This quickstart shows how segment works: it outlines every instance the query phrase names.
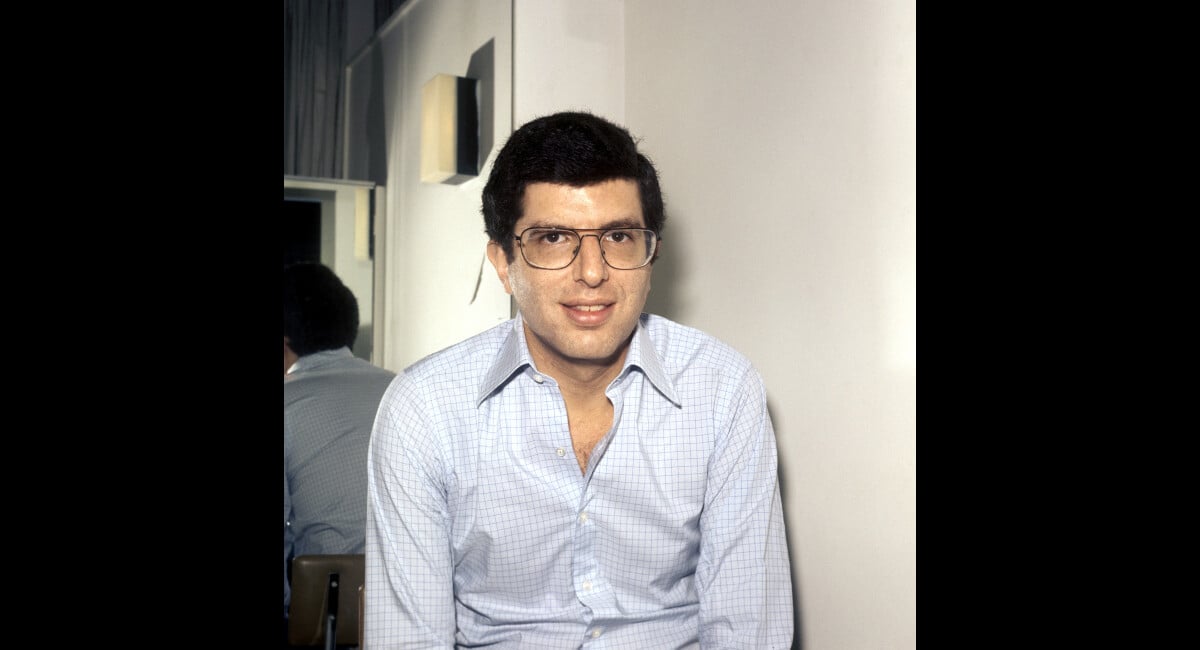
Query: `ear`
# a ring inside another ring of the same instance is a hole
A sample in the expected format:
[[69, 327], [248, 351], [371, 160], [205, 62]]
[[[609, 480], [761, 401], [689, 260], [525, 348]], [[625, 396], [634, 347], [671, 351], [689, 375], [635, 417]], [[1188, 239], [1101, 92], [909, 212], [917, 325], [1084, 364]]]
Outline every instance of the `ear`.
[[503, 286], [506, 293], [511, 295], [512, 292], [508, 276], [508, 270], [509, 266], [507, 257], [501, 245], [494, 241], [489, 241], [487, 245], [487, 256], [494, 267]]

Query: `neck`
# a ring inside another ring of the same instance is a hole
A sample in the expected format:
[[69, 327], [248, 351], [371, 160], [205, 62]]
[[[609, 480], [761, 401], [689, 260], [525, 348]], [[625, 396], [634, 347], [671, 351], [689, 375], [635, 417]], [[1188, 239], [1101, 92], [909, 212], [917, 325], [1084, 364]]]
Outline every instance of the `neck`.
[[[548, 372], [558, 383], [560, 390], [566, 398], [573, 400], [602, 399], [606, 401], [605, 391], [607, 387], [619, 373], [624, 361], [624, 352], [617, 363], [610, 367], [600, 367], [553, 364], [548, 364]], [[538, 368], [547, 367], [539, 362]]]
[[286, 377], [289, 368], [299, 359], [299, 356], [291, 350], [289, 346], [285, 342], [284, 351], [284, 373]]
[[[572, 359], [550, 353], [534, 342], [529, 346], [531, 355], [538, 370], [554, 378], [565, 396], [581, 398], [596, 397], [607, 399], [603, 394], [606, 388], [622, 369], [629, 347], [628, 341], [611, 357], [601, 360]], [[527, 332], [526, 339], [528, 344], [533, 335]]]

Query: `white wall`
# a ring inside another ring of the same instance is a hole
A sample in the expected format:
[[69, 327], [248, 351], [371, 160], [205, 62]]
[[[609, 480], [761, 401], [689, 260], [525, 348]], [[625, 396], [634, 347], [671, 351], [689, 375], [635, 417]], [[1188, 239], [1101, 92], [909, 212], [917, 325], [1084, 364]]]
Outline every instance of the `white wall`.
[[[462, 340], [510, 317], [509, 299], [485, 258], [486, 237], [481, 212], [481, 192], [492, 159], [511, 131], [511, 9], [509, 0], [410, 0], [376, 34], [375, 52], [368, 52], [359, 63], [370, 73], [350, 76], [359, 87], [351, 90], [351, 97], [358, 97], [366, 84], [381, 82], [386, 160], [385, 242], [384, 247], [387, 281], [381, 294], [385, 302], [384, 367], [397, 371], [428, 354]], [[466, 76], [473, 53], [493, 40], [494, 65], [494, 141], [480, 176], [457, 185], [420, 183], [420, 160], [421, 86], [438, 73]]]
[[513, 62], [514, 106], [514, 128], [540, 116], [564, 110], [586, 110], [619, 123], [624, 122], [624, 0], [589, 0], [585, 2], [565, 2], [561, 0], [513, 0], [514, 44]]
[[915, 649], [915, 0], [841, 0], [714, 2], [687, 0], [628, 0], [625, 4], [626, 123], [660, 170], [669, 214], [649, 309], [711, 332], [747, 354], [764, 375], [778, 442], [803, 648], [813, 650]]

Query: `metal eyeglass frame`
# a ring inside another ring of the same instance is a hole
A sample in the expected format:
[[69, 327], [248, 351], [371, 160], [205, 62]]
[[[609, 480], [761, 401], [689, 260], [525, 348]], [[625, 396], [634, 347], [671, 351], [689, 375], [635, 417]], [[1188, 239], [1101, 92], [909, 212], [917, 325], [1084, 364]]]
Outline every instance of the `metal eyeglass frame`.
[[[601, 252], [601, 256], [606, 265], [617, 270], [634, 270], [645, 267], [656, 259], [658, 247], [662, 237], [649, 228], [616, 227], [601, 229], [578, 229], [562, 227], [531, 226], [521, 231], [521, 233], [513, 236], [517, 242], [523, 259], [531, 267], [543, 270], [560, 270], [568, 267], [577, 259], [585, 237], [596, 237]], [[559, 267], [550, 267], [540, 266], [531, 262], [525, 254], [522, 236], [530, 230], [540, 230], [573, 232], [579, 240], [579, 244], [574, 251], [570, 260], [565, 264]], [[608, 261], [603, 244], [603, 235], [613, 231], [628, 231], [630, 230], [638, 230], [650, 233], [654, 238], [654, 249], [647, 260], [639, 266], [624, 268], [615, 266]], [[597, 234], [584, 235], [583, 232], [592, 232]]]

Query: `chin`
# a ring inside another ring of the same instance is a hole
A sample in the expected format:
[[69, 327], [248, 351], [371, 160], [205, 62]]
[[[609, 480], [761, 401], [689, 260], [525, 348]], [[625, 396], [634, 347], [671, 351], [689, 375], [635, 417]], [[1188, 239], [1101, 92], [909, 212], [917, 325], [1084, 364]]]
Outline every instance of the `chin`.
[[535, 322], [527, 319], [526, 324], [526, 335], [532, 334], [531, 339], [536, 339], [543, 353], [557, 358], [566, 363], [586, 365], [611, 365], [619, 361], [626, 350], [636, 323], [636, 319], [628, 323], [628, 331], [619, 333], [617, 323], [611, 321], [597, 328], [577, 328], [573, 324], [557, 321], [556, 314], [549, 318], [538, 319], [538, 323], [554, 323], [540, 334]]
[[564, 350], [565, 356], [577, 361], [603, 364], [615, 362], [618, 357], [625, 351], [628, 336], [618, 340], [613, 340], [613, 337], [604, 337], [600, 340], [581, 342], [566, 346]]

